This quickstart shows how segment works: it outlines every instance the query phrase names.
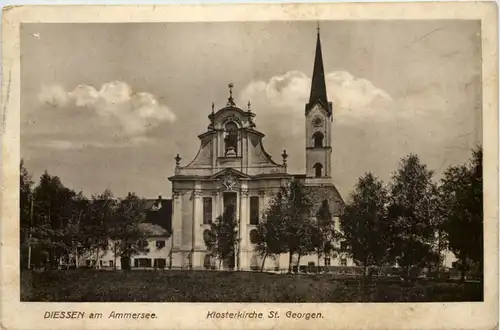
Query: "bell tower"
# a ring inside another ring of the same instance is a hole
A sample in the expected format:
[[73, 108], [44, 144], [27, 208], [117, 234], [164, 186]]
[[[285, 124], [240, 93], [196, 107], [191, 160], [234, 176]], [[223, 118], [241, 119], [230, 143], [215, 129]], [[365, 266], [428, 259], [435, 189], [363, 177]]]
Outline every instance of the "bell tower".
[[316, 48], [311, 87], [309, 102], [305, 105], [306, 153], [306, 177], [316, 179], [313, 181], [320, 181], [331, 178], [331, 155], [332, 151], [331, 144], [331, 130], [333, 118], [332, 111], [332, 103], [328, 102], [324, 71], [319, 27], [318, 26]]

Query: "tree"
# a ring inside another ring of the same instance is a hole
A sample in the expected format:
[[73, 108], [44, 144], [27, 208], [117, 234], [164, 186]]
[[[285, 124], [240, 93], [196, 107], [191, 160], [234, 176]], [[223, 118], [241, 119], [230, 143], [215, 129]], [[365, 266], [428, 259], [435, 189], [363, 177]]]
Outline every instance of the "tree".
[[84, 196], [82, 192], [78, 192], [73, 199], [73, 213], [69, 223], [66, 228], [66, 234], [71, 245], [71, 253], [74, 258], [75, 266], [77, 269], [80, 264], [80, 257], [83, 252], [88, 250], [85, 244], [86, 242], [86, 224], [85, 222], [86, 216], [89, 211], [90, 204], [88, 199]]
[[348, 253], [358, 265], [362, 265], [364, 278], [368, 275], [367, 271], [369, 266], [374, 266], [381, 267], [388, 259], [388, 253], [391, 241], [386, 206], [388, 200], [387, 193], [382, 182], [371, 173], [368, 173], [359, 178], [354, 190], [350, 197], [351, 201], [345, 206], [344, 212], [340, 218], [340, 226], [343, 233], [344, 240], [348, 248]]
[[208, 249], [211, 251], [212, 255], [218, 258], [220, 262], [225, 261], [229, 262], [229, 267], [233, 267], [237, 241], [237, 224], [235, 214], [235, 205], [229, 204], [223, 214], [216, 219], [211, 225], [210, 236], [207, 245]]
[[21, 263], [20, 261], [21, 268], [30, 268], [29, 262], [29, 235], [31, 231], [32, 223], [32, 187], [34, 183], [26, 168], [24, 166], [24, 161], [21, 159], [20, 166], [20, 249]]
[[[300, 262], [300, 257], [314, 252], [315, 247], [312, 241], [316, 225], [312, 220], [314, 217], [312, 210], [313, 205], [308, 196], [303, 184], [297, 180], [293, 180], [285, 186], [281, 187], [273, 198], [272, 202], [265, 212], [265, 220], [260, 229], [257, 248], [258, 252], [265, 257], [269, 254], [273, 254], [285, 252], [289, 252], [289, 266], [288, 273], [292, 272], [292, 262], [294, 254], [298, 256], [298, 265]], [[278, 236], [272, 237], [272, 232]]]
[[482, 173], [482, 148], [478, 146], [473, 150], [471, 159], [468, 164], [456, 166], [451, 166], [446, 170], [440, 186], [444, 217], [444, 221], [443, 228], [447, 235], [450, 250], [453, 252], [459, 261], [463, 280], [465, 277], [465, 272], [471, 267], [471, 262], [477, 264], [482, 276], [483, 264], [483, 196]]
[[444, 261], [444, 257], [443, 253], [447, 248], [447, 236], [445, 230], [445, 219], [446, 205], [443, 204], [444, 198], [442, 190], [436, 185], [432, 185], [432, 191], [430, 201], [430, 210], [432, 225], [434, 228], [435, 236], [434, 245], [433, 243], [435, 254], [435, 267], [437, 276], [439, 276], [441, 267]]
[[[129, 263], [131, 257], [146, 251], [148, 245], [144, 243], [147, 237], [146, 233], [140, 228], [140, 224], [144, 222], [146, 209], [142, 200], [138, 198], [135, 194], [129, 193], [126, 197], [120, 200], [116, 205], [113, 216], [109, 220], [106, 226], [109, 239], [111, 243], [115, 260], [114, 263], [116, 269], [116, 259], [118, 255], [121, 259], [123, 265]], [[129, 269], [126, 265], [123, 269]]]
[[33, 225], [33, 236], [30, 242], [34, 249], [38, 262], [47, 261], [50, 268], [57, 268], [62, 258], [67, 256], [71, 249], [71, 244], [68, 244], [67, 227], [72, 217], [73, 207], [73, 199], [76, 194], [74, 191], [65, 187], [57, 176], [52, 176], [45, 172], [40, 178], [39, 184], [34, 188], [33, 195], [34, 202]]
[[297, 254], [298, 258], [297, 264], [300, 264], [300, 258], [302, 255], [306, 255], [314, 251], [314, 247], [312, 241], [312, 237], [315, 226], [312, 222], [311, 214], [313, 205], [308, 197], [303, 184], [296, 180], [292, 180], [288, 187], [286, 210], [283, 218], [285, 234], [284, 239], [284, 245], [289, 254], [289, 274], [292, 270], [292, 259], [294, 254]]
[[264, 212], [263, 220], [257, 225], [257, 233], [255, 245], [255, 251], [262, 257], [261, 271], [262, 273], [264, 267], [266, 258], [269, 256], [275, 256], [287, 251], [284, 243], [285, 241], [286, 233], [283, 220], [284, 216], [285, 218], [287, 201], [286, 198], [287, 193], [282, 187], [276, 195], [272, 198]]
[[421, 163], [417, 155], [411, 154], [401, 160], [398, 170], [393, 174], [390, 189], [389, 216], [392, 225], [393, 243], [391, 255], [399, 266], [406, 268], [407, 276], [410, 277], [410, 270], [414, 268], [421, 268], [431, 263], [435, 258], [435, 254], [432, 248], [432, 243], [434, 239], [434, 228], [432, 224], [432, 202], [433, 186], [432, 181], [433, 171], [427, 169], [427, 166]]
[[337, 236], [335, 229], [335, 223], [329, 205], [328, 200], [324, 200], [321, 205], [316, 214], [316, 224], [313, 228], [312, 241], [314, 247], [317, 254], [318, 262], [318, 266], [317, 270], [319, 273], [319, 267], [321, 255], [325, 257], [331, 253], [332, 251], [333, 242]]
[[95, 255], [95, 266], [98, 267], [101, 253], [109, 247], [110, 233], [110, 229], [114, 222], [118, 205], [117, 206], [117, 201], [110, 190], [105, 190], [102, 194], [92, 195], [91, 201], [88, 205], [88, 210], [83, 215], [82, 236], [83, 242], [81, 250], [84, 251], [88, 251], [91, 255]]

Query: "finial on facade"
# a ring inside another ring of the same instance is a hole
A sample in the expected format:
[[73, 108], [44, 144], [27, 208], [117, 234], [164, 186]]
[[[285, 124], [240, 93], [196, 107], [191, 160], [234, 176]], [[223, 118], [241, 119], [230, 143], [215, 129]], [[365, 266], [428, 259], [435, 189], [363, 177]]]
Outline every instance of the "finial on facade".
[[248, 108], [248, 112], [251, 112], [251, 103], [252, 102], [248, 101], [247, 108]]
[[285, 166], [287, 166], [287, 162], [288, 154], [287, 155], [286, 150], [285, 148], [282, 155], [281, 155], [283, 159], [283, 166], [287, 167]]
[[319, 21], [317, 21], [317, 34], [319, 35], [320, 34], [320, 30]]
[[175, 158], [174, 158], [176, 162], [176, 167], [179, 167], [180, 166], [180, 162], [182, 158], [178, 155], [180, 154], [177, 154]]
[[210, 125], [208, 127], [208, 131], [213, 130], [214, 128], [215, 109], [215, 105], [213, 101], [212, 104], [211, 114], [208, 117], [210, 121]]
[[228, 99], [227, 106], [235, 106], [235, 104], [232, 93], [232, 88], [233, 90], [234, 85], [233, 83], [229, 83], [228, 85], [230, 94]]

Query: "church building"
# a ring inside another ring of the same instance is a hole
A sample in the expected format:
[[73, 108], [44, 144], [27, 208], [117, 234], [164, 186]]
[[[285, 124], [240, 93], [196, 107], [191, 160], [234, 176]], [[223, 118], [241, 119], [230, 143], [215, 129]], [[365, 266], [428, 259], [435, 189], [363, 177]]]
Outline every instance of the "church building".
[[[211, 225], [218, 217], [229, 210], [233, 212], [238, 225], [238, 240], [239, 244], [235, 258], [222, 263], [222, 268], [234, 268], [245, 270], [260, 268], [260, 258], [254, 251], [256, 229], [272, 196], [292, 179], [297, 179], [303, 182], [316, 207], [327, 201], [338, 225], [338, 217], [343, 204], [342, 199], [332, 181], [332, 171], [331, 158], [332, 154], [331, 137], [333, 126], [333, 105], [328, 100], [322, 56], [320, 35], [318, 30], [316, 49], [309, 102], [305, 105], [304, 122], [306, 145], [304, 152], [306, 159], [306, 171], [302, 174], [289, 174], [287, 168], [287, 154], [285, 149], [278, 160], [274, 160], [266, 151], [263, 143], [264, 133], [259, 131], [255, 122], [256, 116], [252, 111], [250, 101], [243, 109], [236, 104], [233, 98], [233, 85], [229, 83], [229, 97], [224, 107], [217, 109], [212, 105], [207, 130], [199, 135], [200, 145], [197, 155], [188, 163], [183, 165], [181, 157], [177, 155], [174, 175], [168, 178], [172, 183], [171, 243], [169, 260], [172, 268], [188, 268], [197, 269], [218, 267], [219, 263], [211, 255], [207, 248]], [[265, 269], [288, 269], [288, 254], [275, 259], [267, 258]], [[339, 255], [335, 258], [322, 258], [319, 265], [347, 265], [347, 259]], [[305, 256], [300, 259], [302, 265], [310, 265], [318, 260], [316, 256]]]

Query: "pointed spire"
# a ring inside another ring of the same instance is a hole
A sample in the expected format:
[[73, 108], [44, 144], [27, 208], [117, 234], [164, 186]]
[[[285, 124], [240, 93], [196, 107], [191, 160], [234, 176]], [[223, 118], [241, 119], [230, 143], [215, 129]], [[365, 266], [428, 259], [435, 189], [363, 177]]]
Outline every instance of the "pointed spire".
[[317, 38], [315, 58], [313, 72], [309, 102], [309, 106], [313, 106], [314, 103], [320, 100], [327, 109], [328, 113], [332, 113], [328, 102], [327, 95], [323, 62], [319, 23], [318, 22], [317, 31]]

